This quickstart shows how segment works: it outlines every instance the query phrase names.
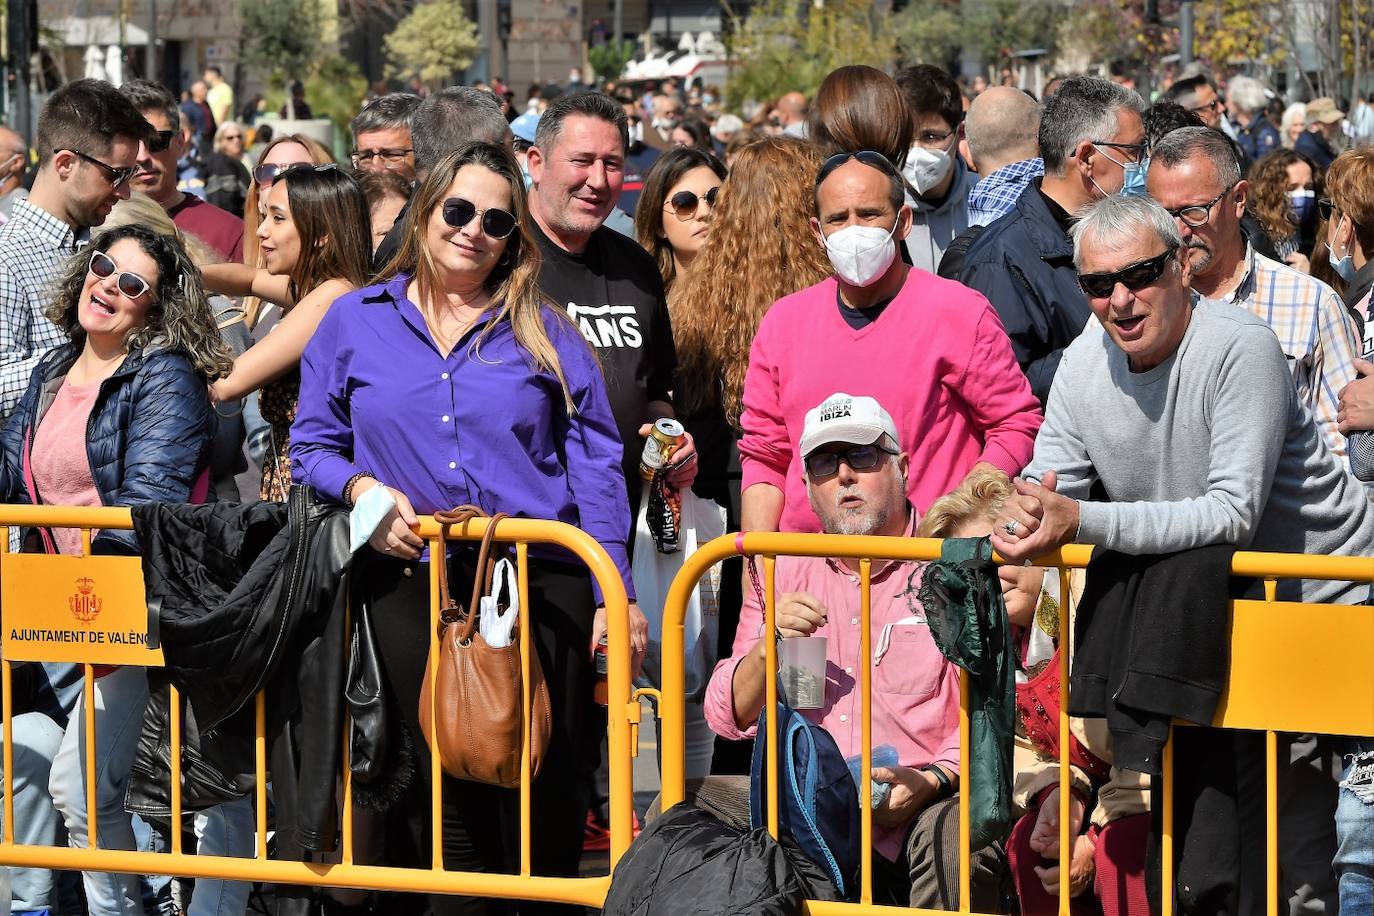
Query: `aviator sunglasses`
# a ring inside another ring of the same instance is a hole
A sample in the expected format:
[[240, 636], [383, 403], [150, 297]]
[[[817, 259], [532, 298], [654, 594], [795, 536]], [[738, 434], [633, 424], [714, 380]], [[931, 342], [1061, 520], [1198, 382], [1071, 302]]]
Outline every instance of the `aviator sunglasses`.
[[669, 207], [679, 221], [685, 222], [691, 220], [695, 215], [701, 201], [705, 202], [709, 209], [713, 210], [721, 187], [716, 186], [711, 188], [699, 197], [696, 193], [689, 190], [680, 191], [672, 195], [668, 201]]
[[92, 255], [89, 265], [89, 272], [103, 281], [115, 275], [119, 293], [130, 299], [136, 299], [149, 291], [150, 287], [146, 280], [137, 274], [126, 271], [119, 271], [115, 262], [104, 252], [96, 251]]
[[442, 217], [449, 226], [460, 229], [467, 225], [475, 216], [481, 215], [480, 227], [485, 234], [494, 239], [500, 240], [508, 238], [516, 229], [517, 221], [513, 214], [503, 209], [491, 208], [480, 210], [470, 201], [460, 197], [446, 199], [442, 206]]
[[1095, 298], [1110, 298], [1118, 282], [1133, 292], [1137, 291], [1153, 283], [1158, 279], [1177, 250], [1176, 246], [1171, 246], [1162, 254], [1127, 266], [1116, 272], [1102, 273], [1078, 274], [1078, 281], [1084, 292], [1089, 296]]

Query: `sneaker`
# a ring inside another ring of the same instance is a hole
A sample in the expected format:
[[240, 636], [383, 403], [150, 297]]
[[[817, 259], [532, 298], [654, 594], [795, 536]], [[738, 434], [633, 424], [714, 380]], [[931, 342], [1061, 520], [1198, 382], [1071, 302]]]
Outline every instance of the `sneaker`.
[[600, 822], [595, 812], [588, 811], [584, 831], [584, 850], [597, 851], [609, 851], [611, 833], [609, 828]]

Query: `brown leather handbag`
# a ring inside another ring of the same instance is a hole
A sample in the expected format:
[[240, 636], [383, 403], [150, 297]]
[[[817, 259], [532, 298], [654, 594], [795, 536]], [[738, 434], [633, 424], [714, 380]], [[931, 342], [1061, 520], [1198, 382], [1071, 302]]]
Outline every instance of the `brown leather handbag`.
[[[437, 747], [442, 767], [449, 776], [509, 788], [519, 786], [522, 740], [521, 650], [518, 638], [508, 647], [492, 648], [479, 632], [480, 599], [491, 587], [496, 560], [490, 548], [499, 521], [507, 516], [498, 513], [491, 519], [481, 540], [470, 603], [466, 608], [456, 604], [450, 595], [442, 532], [436, 557], [432, 552], [431, 563], [438, 563], [440, 599], [438, 674], [435, 690], [434, 735], [430, 730], [430, 698], [433, 673], [427, 665], [419, 700], [419, 718], [426, 742]], [[548, 689], [537, 653], [530, 649], [530, 722], [531, 778], [537, 774], [551, 735], [551, 711]], [[449, 512], [436, 512], [434, 518], [446, 527], [486, 515], [474, 506], [461, 506]]]

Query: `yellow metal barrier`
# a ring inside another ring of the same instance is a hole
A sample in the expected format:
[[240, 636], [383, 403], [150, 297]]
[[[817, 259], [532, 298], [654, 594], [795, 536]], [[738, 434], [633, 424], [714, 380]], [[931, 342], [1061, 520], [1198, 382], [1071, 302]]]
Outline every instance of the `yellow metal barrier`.
[[[1231, 574], [1259, 578], [1265, 582], [1265, 601], [1234, 601], [1228, 681], [1213, 723], [1217, 727], [1265, 731], [1267, 738], [1267, 810], [1268, 914], [1278, 915], [1277, 732], [1374, 736], [1374, 610], [1366, 606], [1300, 604], [1274, 601], [1277, 579], [1314, 579], [1374, 583], [1374, 558], [1344, 558], [1265, 553], [1236, 553]], [[765, 633], [775, 632], [774, 559], [778, 556], [829, 557], [860, 560], [861, 658], [871, 659], [871, 560], [938, 560], [941, 540], [757, 532], [716, 538], [687, 558], [669, 590], [662, 626], [662, 805], [664, 809], [685, 799], [685, 729], [684, 612], [698, 581], [717, 563], [732, 556], [762, 557]], [[960, 913], [971, 913], [969, 869], [969, 720], [967, 678], [960, 671]], [[861, 841], [864, 852], [858, 903], [809, 902], [807, 910], [816, 916], [890, 913], [937, 912], [874, 905], [872, 881], [872, 813], [862, 804]], [[1163, 887], [1173, 887], [1173, 741], [1165, 747], [1162, 839]], [[871, 663], [861, 666], [862, 799], [868, 799], [871, 767]], [[1092, 547], [1075, 545], [1034, 561], [1039, 566], [1058, 569], [1062, 595], [1069, 595], [1068, 570], [1087, 567]], [[1068, 752], [1060, 758], [1060, 874], [1068, 874], [1070, 780]], [[1070, 747], [1068, 704], [1070, 648], [1066, 639], [1059, 654], [1060, 694], [1059, 747]], [[766, 752], [768, 778], [767, 825], [774, 837], [778, 829], [776, 732], [769, 731]], [[777, 703], [775, 641], [766, 643], [766, 709]], [[1070, 634], [1069, 601], [1060, 601], [1059, 633]], [[1060, 881], [1060, 914], [1069, 914], [1068, 881]], [[1281, 659], [1320, 660], [1320, 664], [1285, 665]], [[1172, 894], [1164, 895], [1164, 916], [1172, 916]]]
[[[432, 779], [433, 861], [429, 869], [356, 864], [354, 860], [350, 772], [346, 739], [341, 781], [343, 788], [341, 862], [332, 864], [271, 860], [267, 853], [266, 696], [256, 696], [256, 846], [254, 858], [213, 857], [184, 853], [179, 830], [173, 830], [171, 853], [27, 846], [14, 844], [11, 658], [0, 664], [0, 687], [3, 691], [3, 836], [0, 840], [0, 866], [154, 874], [300, 885], [362, 888], [409, 892], [457, 894], [601, 906], [610, 884], [607, 876], [579, 878], [533, 876], [531, 872], [530, 793], [528, 740], [523, 755], [519, 805], [520, 851], [518, 875], [445, 871], [441, 857], [441, 780]], [[570, 525], [557, 522], [507, 518], [498, 523], [495, 540], [516, 545], [521, 606], [527, 608], [528, 548], [531, 544], [556, 545], [569, 551], [587, 566], [601, 587], [607, 611], [611, 835], [610, 859], [613, 866], [632, 841], [631, 721], [638, 722], [639, 703], [631, 701], [627, 597], [620, 575], [607, 554], [589, 535]], [[82, 529], [84, 552], [90, 562], [91, 529], [131, 529], [132, 519], [129, 509], [0, 505], [0, 526], [39, 526]], [[177, 689], [171, 688], [171, 807], [173, 823], [180, 823], [182, 810], [180, 697]], [[94, 739], [86, 743], [89, 834], [93, 846], [96, 838]], [[488, 523], [484, 518], [446, 527], [445, 536], [450, 541], [480, 541]], [[94, 736], [93, 668], [85, 664], [86, 734]], [[522, 676], [528, 696], [530, 635], [526, 613], [519, 616], [524, 662]], [[437, 566], [431, 564], [431, 633], [438, 625]], [[434, 547], [441, 528], [432, 518], [423, 518], [418, 533]], [[8, 537], [2, 537], [0, 547], [7, 570], [25, 555], [8, 554]], [[431, 773], [441, 773], [437, 751], [431, 751]], [[430, 663], [435, 664], [438, 640], [430, 641]], [[84, 562], [70, 558], [41, 557], [48, 561]], [[140, 620], [147, 609], [140, 599]], [[528, 737], [528, 708], [523, 730]]]

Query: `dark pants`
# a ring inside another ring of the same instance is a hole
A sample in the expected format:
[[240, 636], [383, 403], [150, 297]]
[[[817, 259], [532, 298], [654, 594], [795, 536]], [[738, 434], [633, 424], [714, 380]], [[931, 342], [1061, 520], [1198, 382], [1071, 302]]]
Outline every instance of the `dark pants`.
[[[587, 800], [584, 782], [578, 778], [597, 735], [590, 721], [592, 674], [588, 650], [594, 606], [589, 577], [584, 568], [546, 560], [530, 560], [528, 590], [531, 630], [550, 691], [553, 725], [551, 739], [532, 790], [531, 836], [535, 875], [574, 877], [578, 875]], [[372, 556], [353, 578], [355, 599], [371, 600], [373, 626], [385, 669], [386, 687], [417, 748], [420, 774], [403, 798], [384, 815], [384, 862], [391, 865], [428, 867], [430, 860], [429, 753], [419, 726], [418, 696], [427, 660], [430, 631], [429, 565], [396, 561]], [[448, 870], [500, 873], [518, 871], [518, 792], [443, 776], [443, 860]], [[501, 914], [515, 911], [511, 901], [432, 895], [425, 910], [423, 901], [396, 902], [387, 912], [431, 912], [437, 914]], [[450, 583], [456, 601], [468, 603], [475, 561], [472, 549], [463, 547], [450, 561]], [[522, 903], [520, 913], [579, 913], [581, 908]]]

